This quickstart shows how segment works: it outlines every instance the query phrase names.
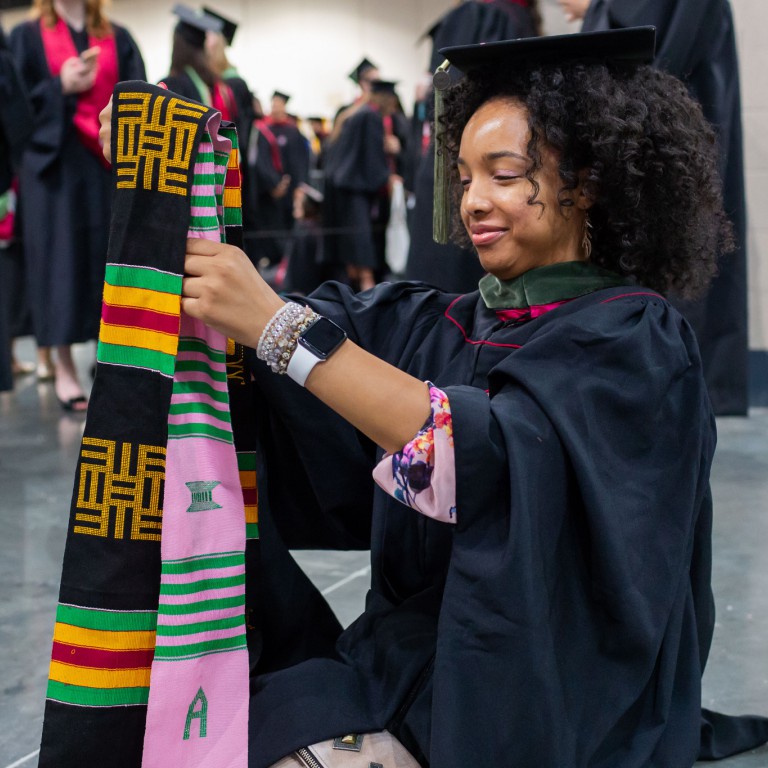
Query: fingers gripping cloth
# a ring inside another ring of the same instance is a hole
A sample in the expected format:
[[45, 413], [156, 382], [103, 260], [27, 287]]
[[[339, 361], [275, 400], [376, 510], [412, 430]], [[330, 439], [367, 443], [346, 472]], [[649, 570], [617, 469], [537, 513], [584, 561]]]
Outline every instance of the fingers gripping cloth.
[[39, 766], [87, 768], [106, 765], [130, 768], [162, 766], [239, 768], [247, 765], [248, 663], [245, 580], [246, 540], [258, 537], [254, 453], [240, 444], [237, 411], [230, 403], [248, 401], [238, 390], [247, 386], [240, 347], [181, 312], [181, 287], [187, 236], [239, 243], [241, 219], [237, 136], [217, 112], [146, 83], [120, 83], [114, 93], [112, 151], [115, 191], [95, 378], [74, 485], [55, 628]]

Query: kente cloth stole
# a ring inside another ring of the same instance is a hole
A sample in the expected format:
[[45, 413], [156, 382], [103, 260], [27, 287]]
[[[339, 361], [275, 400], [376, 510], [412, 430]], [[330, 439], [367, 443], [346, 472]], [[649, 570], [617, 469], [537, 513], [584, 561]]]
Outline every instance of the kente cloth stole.
[[252, 559], [258, 531], [255, 459], [246, 412], [250, 397], [239, 346], [182, 313], [180, 298], [187, 236], [240, 244], [242, 238], [237, 137], [233, 127], [221, 125], [219, 113], [144, 82], [119, 83], [114, 92], [112, 151], [115, 189], [97, 366], [74, 485], [54, 635], [39, 765], [54, 768], [247, 767], [249, 647], [259, 644], [247, 622], [245, 562]]

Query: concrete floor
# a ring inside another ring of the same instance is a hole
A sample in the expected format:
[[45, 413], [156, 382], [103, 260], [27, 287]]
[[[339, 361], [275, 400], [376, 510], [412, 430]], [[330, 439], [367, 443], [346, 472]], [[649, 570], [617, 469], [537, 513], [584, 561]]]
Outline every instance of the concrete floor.
[[[71, 490], [84, 421], [82, 416], [64, 415], [56, 401], [51, 384], [39, 384], [31, 376], [18, 380], [15, 392], [0, 394], [0, 579], [0, 758], [0, 768], [18, 768], [35, 765], [39, 743], [53, 621]], [[719, 444], [713, 475], [716, 510], [714, 582], [719, 614], [711, 657], [704, 679], [704, 705], [724, 712], [768, 714], [768, 410], [753, 411], [749, 419], [720, 419]], [[336, 553], [304, 552], [296, 557], [326, 596], [344, 624], [349, 622], [361, 611], [368, 573], [366, 553]], [[768, 746], [719, 763], [724, 768], [765, 768], [768, 764]], [[84, 375], [95, 354], [91, 345], [76, 348], [76, 359]], [[32, 345], [23, 339], [17, 350], [20, 359], [33, 359]]]

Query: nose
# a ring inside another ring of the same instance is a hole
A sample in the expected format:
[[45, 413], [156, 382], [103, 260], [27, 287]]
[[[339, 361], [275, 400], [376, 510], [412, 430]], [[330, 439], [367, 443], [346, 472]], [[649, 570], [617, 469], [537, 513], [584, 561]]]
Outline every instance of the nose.
[[492, 203], [487, 193], [488, 191], [485, 185], [478, 180], [472, 180], [464, 189], [461, 206], [465, 213], [470, 216], [479, 216], [488, 213], [492, 208]]

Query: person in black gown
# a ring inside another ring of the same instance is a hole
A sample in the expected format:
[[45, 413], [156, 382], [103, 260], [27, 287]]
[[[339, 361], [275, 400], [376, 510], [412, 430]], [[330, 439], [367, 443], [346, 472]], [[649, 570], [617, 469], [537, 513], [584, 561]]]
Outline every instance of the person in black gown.
[[324, 247], [325, 258], [346, 268], [349, 282], [360, 290], [367, 290], [381, 280], [385, 273], [385, 231], [389, 216], [389, 187], [392, 179], [402, 176], [404, 159], [407, 152], [408, 125], [400, 111], [394, 82], [375, 80], [367, 101], [347, 111], [337, 136], [329, 141], [326, 154], [323, 219], [324, 228], [329, 230]]
[[361, 295], [335, 282], [287, 302], [268, 287], [239, 248], [209, 241], [188, 240], [182, 299], [183, 311], [254, 349], [249, 364], [257, 390], [260, 547], [265, 563], [279, 547], [371, 548], [371, 583], [363, 613], [345, 631], [315, 620], [321, 595], [298, 604], [279, 573], [267, 567], [252, 574], [268, 614], [250, 681], [249, 766], [305, 766], [295, 751], [333, 739], [365, 749], [365, 734], [408, 751], [422, 768], [484, 766], [691, 767], [698, 758], [718, 758], [768, 742], [768, 717], [729, 717], [701, 709], [701, 679], [715, 626], [711, 573], [712, 496], [709, 481], [716, 429], [693, 330], [664, 294], [705, 290], [719, 252], [733, 246], [731, 226], [723, 209], [713, 131], [678, 79], [652, 68], [654, 29], [642, 28], [448, 48], [443, 55], [467, 76], [444, 93], [438, 140], [450, 174], [457, 236], [470, 243], [488, 274], [471, 294], [448, 294], [420, 283], [385, 283]]
[[0, 26], [0, 91], [4, 106], [0, 112], [0, 392], [13, 389], [13, 377], [16, 372], [28, 372], [12, 357], [12, 330], [18, 297], [15, 282], [17, 260], [11, 250], [17, 251], [14, 235], [15, 216], [11, 208], [15, 193], [12, 187], [21, 152], [31, 129], [31, 110], [30, 103], [13, 58], [8, 48], [4, 31]]
[[271, 98], [271, 111], [264, 121], [276, 139], [279, 149], [283, 173], [290, 178], [287, 194], [277, 200], [280, 216], [278, 229], [283, 231], [283, 255], [290, 250], [290, 244], [293, 233], [295, 211], [301, 208], [303, 195], [302, 185], [308, 183], [310, 164], [310, 148], [308, 140], [299, 129], [295, 117], [288, 113], [287, 106], [291, 96], [283, 92], [275, 90]]
[[20, 170], [20, 199], [23, 210], [23, 246], [34, 333], [39, 347], [56, 347], [55, 386], [58, 399], [65, 410], [85, 410], [87, 402], [73, 362], [70, 345], [98, 338], [110, 211], [111, 174], [102, 157], [98, 137], [98, 114], [108, 101], [115, 83], [125, 79], [145, 79], [144, 65], [139, 50], [127, 30], [105, 18], [101, 2], [87, 3], [83, 0], [35, 0], [36, 18], [12, 29], [9, 42], [30, 97], [34, 115], [31, 136], [23, 154]]
[[573, 9], [574, 17], [584, 16], [583, 32], [645, 24], [656, 26], [659, 37], [655, 65], [682, 79], [693, 98], [701, 104], [704, 114], [717, 130], [725, 208], [734, 226], [737, 248], [719, 259], [719, 271], [706, 295], [696, 302], [679, 302], [678, 306], [694, 327], [701, 350], [708, 389], [717, 415], [747, 415], [748, 405], [747, 231], [738, 54], [732, 12], [729, 0], [593, 0], [590, 4], [583, 1]]

